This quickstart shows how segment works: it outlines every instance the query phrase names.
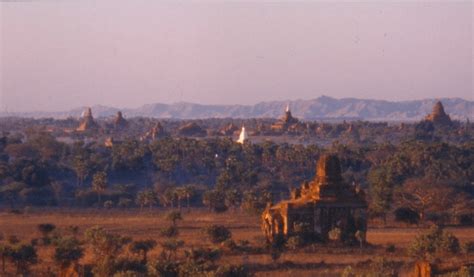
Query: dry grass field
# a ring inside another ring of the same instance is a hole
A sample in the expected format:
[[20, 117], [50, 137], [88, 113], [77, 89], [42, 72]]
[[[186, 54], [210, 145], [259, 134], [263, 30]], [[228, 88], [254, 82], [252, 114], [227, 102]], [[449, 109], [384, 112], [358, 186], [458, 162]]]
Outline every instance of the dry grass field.
[[[277, 263], [273, 263], [269, 254], [226, 254], [221, 258], [220, 263], [238, 264], [246, 263], [259, 276], [338, 276], [341, 271], [349, 265], [354, 265], [382, 255], [397, 261], [409, 261], [405, 249], [417, 234], [424, 229], [408, 228], [372, 228], [368, 230], [367, 241], [374, 246], [363, 250], [356, 248], [348, 249], [325, 247], [313, 247], [309, 249], [305, 248], [296, 252], [288, 251], [283, 254]], [[0, 231], [5, 237], [15, 235], [24, 242], [41, 236], [37, 230], [37, 225], [43, 223], [54, 223], [61, 232], [71, 225], [78, 226], [81, 234], [87, 228], [98, 225], [112, 232], [138, 239], [152, 238], [158, 241], [163, 240], [160, 236], [160, 229], [169, 225], [165, 218], [167, 211], [161, 210], [128, 211], [118, 210], [50, 210], [37, 210], [24, 214], [0, 213]], [[211, 245], [200, 231], [203, 227], [213, 224], [221, 224], [231, 229], [233, 241], [248, 240], [253, 245], [262, 245], [264, 240], [260, 228], [260, 218], [256, 216], [251, 216], [238, 212], [228, 212], [221, 214], [215, 214], [202, 210], [193, 210], [188, 213], [183, 208], [183, 220], [178, 223], [180, 233], [178, 238], [185, 241], [185, 247], [194, 247]], [[49, 267], [54, 268], [51, 258], [53, 249], [49, 247], [39, 247], [39, 254], [41, 263], [36, 266], [36, 271]], [[458, 237], [461, 242], [474, 241], [474, 228], [447, 228]], [[397, 250], [393, 253], [386, 253], [385, 249], [388, 244], [394, 244]], [[162, 251], [158, 246], [149, 254], [152, 260]], [[92, 261], [92, 254], [88, 252], [81, 262], [88, 263]], [[473, 256], [463, 258], [473, 260]]]

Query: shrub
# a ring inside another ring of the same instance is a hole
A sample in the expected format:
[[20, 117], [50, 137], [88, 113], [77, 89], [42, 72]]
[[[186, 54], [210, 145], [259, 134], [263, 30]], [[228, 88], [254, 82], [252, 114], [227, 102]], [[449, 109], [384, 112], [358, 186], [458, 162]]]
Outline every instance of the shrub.
[[109, 200], [105, 201], [103, 205], [105, 209], [111, 209], [114, 205], [113, 201]]
[[114, 270], [112, 271], [116, 272], [113, 277], [119, 276], [123, 277], [127, 276], [134, 277], [142, 276], [146, 276], [147, 270], [146, 264], [145, 264], [141, 261], [125, 258], [121, 258], [116, 261], [114, 265]]
[[133, 200], [132, 200], [128, 198], [120, 198], [118, 202], [117, 206], [121, 208], [128, 208], [132, 206], [133, 204]]
[[336, 227], [334, 228], [328, 232], [328, 236], [331, 241], [340, 241], [341, 239], [341, 229], [338, 228]]
[[9, 256], [10, 258], [16, 266], [17, 270], [17, 274], [21, 274], [28, 275], [30, 265], [37, 263], [37, 256], [36, 249], [31, 245], [18, 245], [13, 247]]
[[150, 266], [150, 270], [149, 270], [153, 277], [154, 276], [159, 276], [174, 277], [178, 277], [179, 271], [179, 264], [175, 262], [164, 260], [159, 260]]
[[176, 225], [176, 221], [181, 220], [182, 220], [182, 217], [181, 212], [177, 211], [171, 211], [166, 215], [166, 219], [172, 222], [173, 225]]
[[441, 227], [437, 226], [433, 226], [427, 233], [417, 236], [409, 248], [409, 253], [413, 256], [420, 258], [432, 258], [437, 255], [445, 253], [449, 253], [454, 254], [459, 252], [459, 242], [457, 238], [449, 232], [445, 232]]
[[14, 235], [10, 235], [7, 239], [7, 241], [11, 244], [16, 244], [20, 242], [20, 239], [18, 237]]
[[251, 276], [251, 275], [245, 267], [241, 265], [222, 265], [218, 267], [214, 273], [214, 277], [244, 277]]
[[224, 226], [220, 225], [212, 225], [207, 227], [203, 230], [205, 234], [207, 234], [208, 237], [212, 243], [217, 244], [225, 241], [229, 239], [231, 239], [232, 235], [230, 230]]
[[372, 262], [369, 267], [369, 271], [367, 275], [368, 276], [379, 277], [377, 276], [384, 277], [394, 277], [398, 276], [396, 270], [398, 267], [396, 263], [388, 260], [383, 257], [379, 257], [381, 258], [377, 258]]
[[53, 258], [56, 264], [63, 270], [67, 268], [72, 264], [78, 263], [78, 260], [82, 258], [84, 254], [84, 250], [81, 246], [80, 242], [74, 238], [62, 238], [55, 241], [56, 246]]
[[129, 238], [123, 237], [119, 235], [111, 234], [104, 230], [103, 228], [97, 226], [87, 229], [84, 234], [86, 240], [91, 246], [96, 259], [96, 263], [93, 270], [94, 274], [101, 276], [111, 276], [114, 272], [114, 265], [116, 258], [121, 252], [123, 247], [131, 241]]
[[396, 250], [396, 248], [394, 244], [391, 244], [387, 245], [387, 246], [385, 250], [385, 252], [390, 253], [394, 253]]
[[37, 227], [38, 231], [40, 232], [43, 237], [44, 238], [48, 237], [51, 232], [56, 229], [56, 226], [54, 224], [48, 223], [44, 223], [46, 224], [39, 224]]
[[235, 240], [229, 239], [225, 241], [222, 244], [222, 246], [226, 249], [230, 251], [237, 251], [239, 249], [238, 245], [233, 241]]
[[286, 242], [286, 246], [289, 248], [287, 249], [296, 250], [298, 249], [304, 245], [304, 241], [302, 237], [298, 235], [294, 236], [291, 236]]
[[212, 264], [220, 258], [222, 254], [220, 250], [216, 248], [215, 249], [200, 247], [201, 248], [194, 249], [188, 250], [190, 251], [185, 251], [185, 255], [188, 260], [193, 262], [194, 263], [199, 265], [208, 264], [208, 263]]
[[187, 261], [179, 265], [178, 272], [179, 270], [179, 276], [199, 276], [203, 277], [208, 276], [214, 276], [206, 272], [206, 268], [204, 266], [191, 261]]
[[465, 242], [462, 246], [462, 252], [466, 254], [469, 254], [474, 252], [474, 241], [469, 241]]
[[352, 266], [348, 266], [346, 267], [345, 267], [341, 274], [341, 277], [355, 277], [356, 275], [354, 269], [353, 270]]
[[168, 227], [160, 229], [160, 235], [165, 237], [169, 237], [169, 238], [178, 236], [179, 232], [178, 228], [175, 226], [173, 225]]
[[132, 242], [130, 246], [130, 250], [132, 253], [141, 254], [142, 258], [141, 262], [146, 265], [147, 259], [147, 255], [149, 251], [156, 247], [157, 244], [155, 240], [151, 239], [146, 239], [148, 240], [140, 240]]

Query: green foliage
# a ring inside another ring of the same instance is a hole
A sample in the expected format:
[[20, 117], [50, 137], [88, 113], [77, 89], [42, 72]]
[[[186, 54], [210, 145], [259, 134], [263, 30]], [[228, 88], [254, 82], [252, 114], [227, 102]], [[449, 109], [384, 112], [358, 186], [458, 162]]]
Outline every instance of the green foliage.
[[15, 265], [17, 270], [17, 274], [28, 274], [29, 268], [32, 264], [36, 264], [38, 260], [36, 249], [32, 245], [22, 244], [20, 245], [14, 245], [11, 249], [11, 251], [8, 256]]
[[342, 233], [340, 228], [335, 227], [328, 232], [328, 236], [330, 240], [336, 242], [341, 241], [341, 235]]
[[56, 228], [57, 227], [53, 224], [49, 223], [44, 223], [46, 224], [39, 224], [37, 227], [38, 231], [40, 232], [43, 237], [43, 238], [47, 238], [51, 232], [55, 230]]
[[251, 276], [250, 272], [249, 272], [245, 266], [239, 265], [220, 265], [216, 270], [213, 275], [213, 276], [218, 277], [244, 277]]
[[397, 271], [398, 266], [395, 262], [387, 260], [386, 258], [382, 257], [378, 257], [371, 263], [369, 267], [369, 272], [364, 276], [371, 277], [394, 277], [398, 276]]
[[109, 209], [113, 208], [114, 204], [113, 201], [109, 200], [108, 200], [106, 201], [105, 201], [103, 205], [105, 209]]
[[297, 235], [289, 237], [287, 241], [286, 240], [286, 245], [288, 249], [292, 250], [296, 250], [304, 246], [304, 240], [301, 236]]
[[175, 239], [169, 239], [161, 243], [161, 245], [163, 249], [161, 255], [160, 254], [161, 259], [165, 260], [166, 261], [170, 261], [174, 258], [176, 258], [177, 253], [178, 249], [184, 246], [184, 241]]
[[53, 259], [58, 266], [62, 269], [68, 268], [72, 264], [76, 264], [84, 255], [84, 250], [81, 245], [81, 244], [77, 239], [69, 237], [64, 237], [55, 241], [55, 249]]
[[413, 256], [420, 258], [424, 258], [429, 259], [437, 256], [443, 254], [455, 254], [459, 252], [460, 248], [459, 242], [457, 238], [452, 234], [443, 230], [440, 226], [433, 226], [427, 233], [417, 236], [410, 246], [409, 249], [409, 253]]
[[179, 230], [175, 225], [171, 225], [171, 226], [164, 228], [160, 229], [160, 235], [166, 237], [170, 238], [178, 236], [179, 232]]
[[120, 198], [117, 205], [120, 208], [130, 208], [133, 204], [133, 200], [128, 198]]
[[220, 225], [213, 225], [206, 227], [202, 230], [207, 236], [210, 241], [215, 244], [221, 243], [231, 238], [232, 234], [230, 230], [224, 226]]
[[155, 240], [151, 239], [146, 239], [148, 240], [142, 240], [134, 241], [130, 244], [129, 248], [132, 253], [141, 254], [142, 256], [142, 263], [146, 265], [147, 259], [147, 255], [149, 251], [156, 247], [157, 243]]
[[200, 248], [197, 248], [185, 251], [185, 255], [187, 259], [187, 260], [191, 261], [196, 264], [200, 265], [209, 264], [213, 264], [222, 257], [222, 253], [220, 250], [216, 248], [212, 249], [213, 248], [198, 247]]
[[225, 195], [223, 191], [215, 190], [209, 190], [204, 193], [202, 200], [203, 204], [208, 207], [209, 211], [213, 211], [217, 213], [224, 212], [228, 209], [225, 202]]
[[149, 189], [145, 190], [138, 192], [136, 198], [136, 203], [140, 206], [141, 210], [144, 206], [148, 206], [151, 209], [153, 205], [155, 205], [157, 202], [157, 198], [155, 192], [152, 190]]
[[394, 253], [396, 250], [396, 246], [394, 244], [390, 244], [386, 246], [385, 251], [385, 252], [390, 253]]
[[369, 190], [371, 198], [371, 202], [370, 209], [373, 214], [380, 215], [385, 219], [387, 213], [390, 209], [392, 204], [393, 198], [393, 183], [394, 181], [389, 169], [391, 168], [384, 167], [380, 168], [371, 168], [368, 174]]
[[93, 175], [92, 188], [97, 194], [98, 196], [98, 202], [100, 206], [101, 200], [101, 196], [105, 190], [106, 190], [108, 181], [106, 172], [100, 171]]
[[166, 216], [166, 218], [167, 220], [172, 222], [173, 226], [176, 226], [176, 222], [183, 219], [181, 213], [182, 212], [176, 211], [170, 211]]
[[12, 247], [8, 245], [4, 244], [0, 244], [0, 257], [2, 264], [2, 273], [5, 273], [6, 259], [10, 256], [13, 251]]
[[117, 256], [121, 253], [123, 247], [131, 241], [130, 239], [122, 236], [109, 233], [104, 229], [97, 226], [87, 229], [84, 234], [86, 242], [88, 242], [92, 249], [95, 256], [96, 262], [94, 269], [94, 272], [100, 276], [109, 276], [114, 273], [114, 267]]
[[466, 254], [474, 253], [474, 241], [465, 241], [467, 242], [463, 243], [461, 249], [462, 247], [462, 252]]
[[474, 266], [461, 266], [458, 271], [451, 272], [444, 274], [437, 275], [437, 276], [442, 277], [470, 277], [474, 276]]
[[157, 261], [153, 263], [150, 267], [150, 273], [154, 275], [151, 276], [159, 276], [174, 277], [178, 277], [179, 271], [179, 263], [173, 261], [163, 260], [157, 260]]
[[257, 188], [245, 191], [243, 195], [242, 206], [243, 210], [250, 214], [261, 214], [267, 205], [267, 204], [272, 202], [272, 198], [271, 193], [267, 188], [262, 187]]

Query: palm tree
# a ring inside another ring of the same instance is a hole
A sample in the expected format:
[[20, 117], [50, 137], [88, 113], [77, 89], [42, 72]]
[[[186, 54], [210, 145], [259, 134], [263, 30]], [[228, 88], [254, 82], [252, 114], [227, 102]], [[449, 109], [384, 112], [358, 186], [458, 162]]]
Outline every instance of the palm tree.
[[185, 198], [186, 198], [186, 192], [184, 187], [178, 187], [180, 188], [176, 188], [174, 191], [177, 197], [178, 203], [178, 207], [181, 212], [181, 200]]
[[100, 208], [101, 205], [101, 194], [106, 190], [107, 184], [107, 175], [105, 172], [101, 171], [99, 172], [98, 172], [93, 176], [92, 189], [97, 193], [98, 197], [98, 202]]
[[187, 206], [187, 211], [190, 212], [190, 198], [192, 198], [194, 196], [195, 192], [195, 187], [193, 185], [189, 185], [184, 187], [184, 191], [183, 191], [186, 198]]

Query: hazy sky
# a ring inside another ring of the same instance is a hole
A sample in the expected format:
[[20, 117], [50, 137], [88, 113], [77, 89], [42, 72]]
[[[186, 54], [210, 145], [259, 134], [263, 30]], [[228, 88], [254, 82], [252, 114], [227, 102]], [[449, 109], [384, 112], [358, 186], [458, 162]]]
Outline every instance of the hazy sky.
[[0, 3], [1, 46], [0, 67], [1, 110], [16, 111], [41, 110], [63, 110], [78, 106], [100, 104], [121, 107], [135, 107], [148, 103], [161, 102], [168, 103], [182, 101], [213, 104], [253, 104], [261, 101], [295, 99], [309, 99], [324, 95], [340, 98], [347, 97], [401, 100], [437, 97], [460, 97], [473, 100], [473, 4], [469, 1], [455, 3], [449, 2], [357, 2], [353, 3], [245, 1], [224, 2], [220, 1], [99, 1], [77, 0], [73, 1], [28, 1]]

